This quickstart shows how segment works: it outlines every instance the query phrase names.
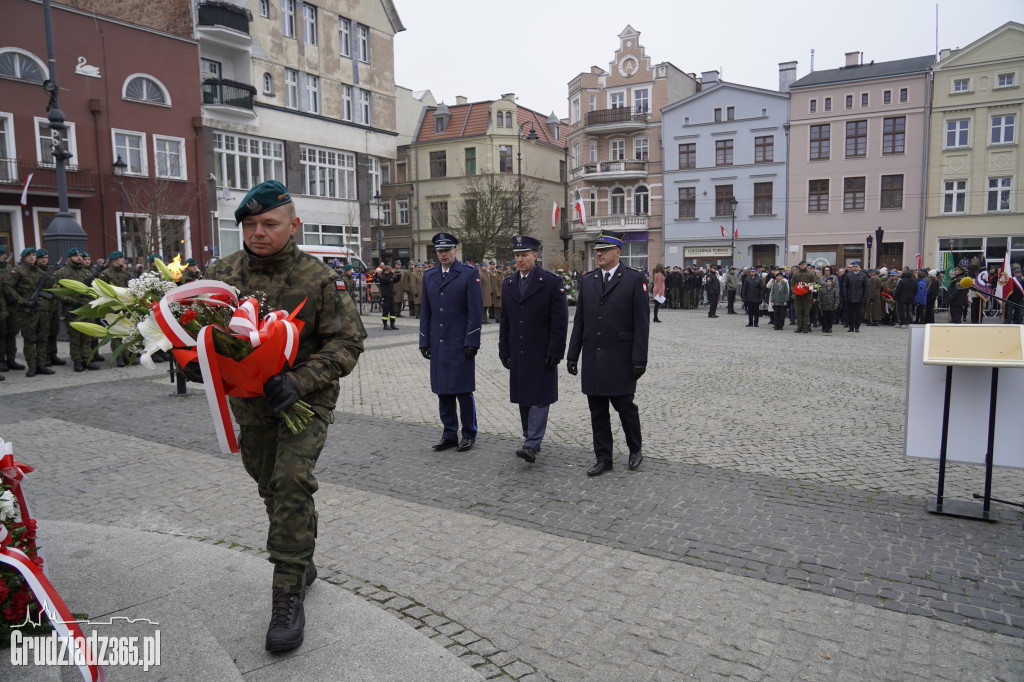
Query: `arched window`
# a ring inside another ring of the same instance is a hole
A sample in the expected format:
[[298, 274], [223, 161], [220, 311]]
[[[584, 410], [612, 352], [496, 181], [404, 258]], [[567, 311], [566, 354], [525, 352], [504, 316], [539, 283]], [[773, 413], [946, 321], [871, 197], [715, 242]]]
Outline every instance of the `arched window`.
[[263, 73], [263, 95], [273, 95], [274, 91], [272, 74], [267, 73]]
[[611, 193], [611, 206], [610, 215], [621, 215], [625, 213], [625, 192], [623, 188], [617, 186]]
[[162, 84], [153, 77], [143, 74], [134, 74], [126, 79], [122, 95], [124, 99], [152, 104], [171, 105], [169, 94]]
[[505, 112], [504, 117], [505, 115], [505, 128], [509, 128], [513, 127], [512, 120], [512, 116], [511, 112]]
[[0, 51], [0, 76], [37, 83], [42, 83], [46, 78], [46, 69], [42, 62], [30, 53], [14, 48], [6, 48]]
[[650, 204], [649, 201], [649, 189], [645, 186], [639, 186], [634, 192], [634, 213], [640, 215], [644, 215], [649, 213]]

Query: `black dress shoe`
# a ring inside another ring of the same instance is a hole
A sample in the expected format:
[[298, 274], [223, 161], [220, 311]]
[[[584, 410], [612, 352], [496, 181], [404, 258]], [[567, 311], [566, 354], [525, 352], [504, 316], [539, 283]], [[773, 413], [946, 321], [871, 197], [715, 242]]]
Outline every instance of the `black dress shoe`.
[[454, 439], [442, 438], [440, 442], [433, 446], [432, 445], [432, 449], [436, 451], [441, 451], [449, 449], [457, 446], [458, 442]]
[[516, 451], [516, 455], [524, 460], [529, 463], [534, 463], [536, 460], [536, 455], [537, 451], [533, 448], [528, 446], [524, 446]]
[[304, 633], [304, 611], [302, 598], [303, 592], [288, 592], [274, 588], [272, 600], [272, 617], [266, 636], [265, 650], [273, 652], [283, 652], [292, 650], [302, 645]]
[[609, 463], [598, 462], [587, 471], [587, 475], [591, 477], [600, 475], [607, 471], [613, 471], [613, 464]]
[[44, 366], [45, 367], [39, 367], [35, 370], [37, 374], [51, 375], [56, 374], [54, 370]]
[[464, 452], [470, 450], [473, 446], [475, 442], [475, 438], [464, 438], [458, 443], [457, 452]]
[[642, 451], [638, 451], [638, 452], [630, 454], [628, 460], [628, 467], [630, 470], [634, 470], [638, 468], [643, 459]]

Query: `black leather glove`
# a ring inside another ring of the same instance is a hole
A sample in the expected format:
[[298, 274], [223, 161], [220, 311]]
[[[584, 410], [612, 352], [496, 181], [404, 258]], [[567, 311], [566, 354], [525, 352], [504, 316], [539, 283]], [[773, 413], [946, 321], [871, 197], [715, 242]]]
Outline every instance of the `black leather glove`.
[[506, 357], [500, 357], [501, 364], [502, 364], [504, 368], [510, 370], [511, 368], [511, 363], [510, 358]]
[[470, 347], [466, 346], [468, 347], [464, 347], [464, 354], [466, 359], [472, 359], [476, 355], [478, 351], [478, 347]]
[[264, 398], [266, 406], [277, 414], [293, 404], [300, 399], [299, 389], [291, 378], [286, 375], [276, 375], [268, 380], [264, 387]]
[[425, 359], [429, 360], [431, 356], [431, 352], [429, 347], [424, 347], [426, 348], [419, 348], [420, 352], [424, 359]]
[[631, 374], [633, 379], [637, 380], [642, 377], [646, 370], [646, 364], [638, 363], [633, 363], [631, 366]]
[[576, 376], [578, 373], [578, 365], [577, 361], [573, 360], [567, 360], [567, 370], [570, 375]]
[[204, 384], [200, 366], [197, 360], [193, 360], [183, 366], [179, 366], [179, 369], [188, 381], [201, 384]]
[[556, 367], [560, 362], [562, 358], [558, 358], [549, 356], [545, 358], [545, 366], [550, 369]]
[[34, 314], [38, 306], [38, 302], [34, 301], [27, 301], [23, 306], [23, 311], [29, 314]]

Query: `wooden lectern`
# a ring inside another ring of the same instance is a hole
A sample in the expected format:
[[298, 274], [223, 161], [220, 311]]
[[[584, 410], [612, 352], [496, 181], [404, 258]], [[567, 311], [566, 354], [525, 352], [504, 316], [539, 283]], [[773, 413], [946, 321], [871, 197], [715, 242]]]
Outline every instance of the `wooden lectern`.
[[[999, 368], [1024, 368], [1024, 325], [978, 325], [932, 324], [925, 327], [923, 364], [946, 366], [945, 393], [944, 397], [937, 495], [929, 504], [928, 511], [932, 513], [997, 522], [997, 515], [991, 508], [991, 493], [999, 372]], [[980, 367], [992, 367], [989, 401], [987, 450], [985, 456], [985, 486], [981, 504], [954, 500], [945, 500], [943, 496], [949, 434], [950, 409], [953, 366]]]

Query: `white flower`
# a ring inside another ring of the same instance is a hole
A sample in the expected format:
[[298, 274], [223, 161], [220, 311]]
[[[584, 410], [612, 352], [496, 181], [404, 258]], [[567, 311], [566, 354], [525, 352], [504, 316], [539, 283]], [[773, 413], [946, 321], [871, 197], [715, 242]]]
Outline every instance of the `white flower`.
[[0, 521], [11, 520], [15, 519], [16, 509], [16, 500], [11, 490], [6, 490], [2, 493], [0, 493]]
[[151, 356], [156, 352], [169, 350], [173, 347], [173, 343], [167, 338], [151, 314], [138, 324], [138, 332], [142, 335], [144, 346], [140, 361], [143, 366], [151, 370], [156, 368]]
[[128, 336], [135, 332], [135, 328], [130, 320], [121, 315], [115, 314], [108, 314], [104, 318], [108, 325], [107, 332], [111, 335], [121, 337]]
[[98, 289], [100, 295], [95, 299], [90, 302], [90, 306], [95, 308], [110, 302], [117, 302], [124, 306], [131, 306], [137, 302], [136, 298], [132, 296], [128, 289], [111, 285], [107, 285], [110, 290], [114, 290], [115, 296], [108, 296]]

